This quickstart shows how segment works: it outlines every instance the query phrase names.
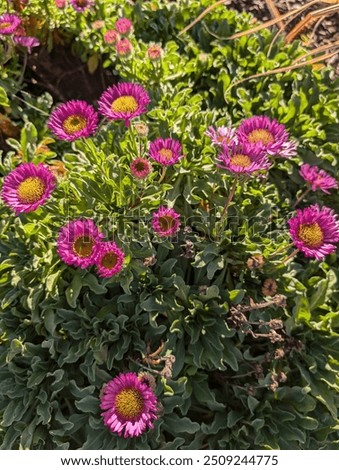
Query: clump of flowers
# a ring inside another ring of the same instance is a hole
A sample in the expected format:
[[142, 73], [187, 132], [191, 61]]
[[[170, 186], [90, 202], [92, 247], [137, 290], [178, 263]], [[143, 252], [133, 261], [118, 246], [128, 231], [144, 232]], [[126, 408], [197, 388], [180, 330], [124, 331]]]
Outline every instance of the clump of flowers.
[[261, 148], [268, 154], [272, 156], [278, 156], [288, 158], [296, 154], [296, 142], [289, 140], [289, 136], [284, 126], [274, 119], [272, 120], [266, 116], [253, 116], [253, 117], [243, 120], [237, 130], [237, 137], [240, 142], [248, 143], [255, 148]]
[[132, 52], [133, 48], [132, 44], [129, 39], [125, 38], [124, 38], [117, 41], [115, 46], [117, 54], [120, 56], [126, 56], [130, 54]]
[[169, 166], [176, 163], [183, 157], [181, 144], [178, 140], [170, 138], [162, 139], [161, 137], [150, 143], [149, 154], [152, 159], [165, 166]]
[[70, 2], [74, 9], [79, 12], [82, 12], [88, 9], [94, 5], [94, 0], [70, 0]]
[[160, 45], [156, 44], [151, 44], [147, 50], [147, 56], [148, 56], [150, 60], [155, 61], [160, 59], [162, 55], [163, 51]]
[[48, 122], [48, 125], [51, 130], [60, 140], [73, 141], [82, 137], [88, 137], [94, 134], [97, 128], [98, 122], [98, 115], [92, 106], [86, 102], [81, 100], [72, 100], [59, 106], [52, 112]]
[[289, 220], [290, 234], [294, 244], [299, 250], [303, 252], [306, 257], [315, 258], [320, 261], [327, 255], [337, 250], [335, 244], [339, 242], [339, 223], [333, 210], [325, 206], [321, 208], [316, 204], [304, 209], [299, 209], [296, 216]]
[[0, 16], [0, 34], [3, 35], [12, 35], [16, 29], [21, 23], [21, 20], [18, 15], [14, 14], [5, 13]]
[[153, 229], [159, 236], [164, 237], [173, 236], [179, 231], [180, 227], [180, 214], [174, 211], [174, 209], [165, 207], [166, 206], [161, 206], [157, 211], [152, 214], [152, 225]]
[[108, 278], [118, 274], [122, 269], [125, 256], [122, 250], [117, 246], [115, 242], [106, 242], [100, 244], [100, 248], [98, 254], [96, 258], [96, 264], [99, 276], [101, 277]]
[[311, 166], [308, 164], [303, 164], [300, 169], [300, 174], [307, 183], [310, 190], [315, 191], [319, 189], [327, 194], [331, 194], [330, 193], [329, 189], [338, 188], [338, 183], [335, 178], [331, 177], [326, 171], [320, 169], [316, 166]]
[[256, 172], [268, 169], [270, 165], [265, 152], [261, 147], [255, 147], [247, 143], [242, 143], [232, 142], [229, 146], [225, 145], [222, 146], [222, 150], [218, 157], [218, 161], [217, 165], [222, 168], [227, 170], [232, 173], [237, 174], [245, 174], [247, 175]]
[[23, 163], [8, 174], [5, 178], [1, 194], [1, 196], [5, 203], [14, 210], [16, 215], [23, 212], [30, 212], [35, 210], [44, 203], [51, 195], [55, 187], [55, 178], [49, 168], [41, 163], [37, 165], [30, 163]]
[[103, 411], [104, 424], [113, 432], [125, 438], [137, 437], [144, 433], [149, 428], [154, 428], [153, 422], [157, 419], [157, 398], [150, 386], [138, 379], [138, 376], [131, 371], [126, 373], [121, 373], [105, 385], [102, 393], [100, 406]]
[[231, 144], [232, 142], [236, 142], [236, 129], [234, 128], [223, 126], [216, 128], [212, 126], [210, 126], [206, 132], [205, 134], [211, 139], [213, 145], [222, 146]]
[[70, 222], [61, 229], [57, 242], [57, 251], [60, 257], [66, 264], [84, 269], [96, 263], [99, 253], [104, 235], [99, 230], [92, 219], [79, 219]]
[[119, 35], [116, 30], [112, 29], [111, 30], [107, 30], [104, 34], [104, 42], [107, 44], [115, 44], [118, 40], [119, 39]]
[[127, 82], [120, 83], [109, 88], [102, 94], [98, 102], [99, 106], [99, 112], [111, 120], [124, 120], [126, 125], [129, 126], [131, 119], [146, 112], [147, 106], [150, 102], [149, 96], [146, 90], [141, 85]]
[[116, 31], [122, 35], [129, 34], [132, 28], [132, 22], [127, 18], [120, 18], [116, 21], [115, 26]]
[[146, 159], [142, 158], [136, 158], [131, 162], [130, 166], [131, 172], [136, 178], [140, 179], [144, 179], [148, 176], [152, 169], [150, 162]]

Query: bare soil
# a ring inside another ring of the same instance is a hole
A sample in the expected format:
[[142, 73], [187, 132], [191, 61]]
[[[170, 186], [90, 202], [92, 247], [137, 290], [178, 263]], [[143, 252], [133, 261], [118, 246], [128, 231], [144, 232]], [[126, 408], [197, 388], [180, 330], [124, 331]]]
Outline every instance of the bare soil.
[[[339, 12], [329, 14], [322, 17], [316, 16], [315, 12], [328, 7], [334, 7], [334, 4], [319, 1], [318, 3], [308, 8], [303, 12], [295, 17], [288, 25], [285, 19], [286, 29], [286, 33], [290, 32], [299, 21], [309, 15], [309, 18], [313, 18], [305, 29], [302, 30], [297, 37], [307, 44], [310, 49], [328, 44], [332, 44], [339, 41]], [[246, 11], [253, 14], [255, 18], [262, 22], [270, 20], [274, 17], [268, 8], [266, 0], [230, 0], [227, 6], [240, 12]], [[310, 0], [274, 0], [274, 3], [280, 13], [284, 14], [310, 2]], [[329, 64], [334, 67], [333, 77], [339, 77], [339, 53], [325, 61]], [[329, 52], [334, 49], [330, 49], [321, 53], [322, 54]]]

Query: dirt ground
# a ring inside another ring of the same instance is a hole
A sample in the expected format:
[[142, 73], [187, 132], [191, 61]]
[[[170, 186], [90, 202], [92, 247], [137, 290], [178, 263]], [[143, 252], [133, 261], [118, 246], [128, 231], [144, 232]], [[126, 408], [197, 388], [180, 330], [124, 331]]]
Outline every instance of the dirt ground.
[[[331, 13], [324, 17], [314, 17], [313, 21], [309, 23], [308, 27], [300, 32], [299, 39], [305, 40], [309, 41], [309, 48], [315, 48], [326, 44], [339, 42], [339, 12], [336, 13]], [[273, 18], [272, 14], [268, 8], [266, 0], [230, 0], [229, 7], [239, 11], [246, 11], [252, 13], [259, 21], [267, 21]], [[286, 30], [287, 32], [291, 31], [298, 22], [309, 14], [328, 7], [334, 7], [334, 0], [330, 4], [329, 1], [319, 1], [314, 5], [308, 8], [287, 25]], [[305, 4], [310, 2], [310, 0], [276, 0], [272, 1], [280, 13], [284, 14]], [[339, 51], [335, 56], [331, 57], [327, 62], [333, 66], [335, 70], [334, 76], [339, 77]], [[330, 52], [330, 49], [321, 53]]]

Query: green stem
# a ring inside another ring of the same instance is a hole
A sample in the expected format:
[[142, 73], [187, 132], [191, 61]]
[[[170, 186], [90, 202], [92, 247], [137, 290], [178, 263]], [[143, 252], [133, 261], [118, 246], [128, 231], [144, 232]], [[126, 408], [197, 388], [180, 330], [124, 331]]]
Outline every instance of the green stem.
[[293, 252], [284, 259], [282, 261], [283, 264], [286, 264], [294, 258], [294, 257], [299, 251], [299, 249], [295, 249]]
[[311, 188], [306, 189], [299, 197], [298, 197], [296, 201], [292, 207], [294, 209], [304, 198], [311, 190]]
[[24, 53], [24, 57], [22, 69], [18, 84], [21, 85], [24, 79], [25, 71], [26, 71], [27, 63], [28, 56], [27, 51]]
[[221, 216], [221, 222], [226, 217], [228, 209], [232, 200], [234, 196], [238, 181], [238, 175], [236, 175], [234, 181], [227, 199], [223, 210]]
[[165, 166], [163, 166], [162, 171], [160, 178], [158, 182], [158, 184], [162, 183], [162, 182], [164, 179], [166, 175], [167, 169], [167, 167]]

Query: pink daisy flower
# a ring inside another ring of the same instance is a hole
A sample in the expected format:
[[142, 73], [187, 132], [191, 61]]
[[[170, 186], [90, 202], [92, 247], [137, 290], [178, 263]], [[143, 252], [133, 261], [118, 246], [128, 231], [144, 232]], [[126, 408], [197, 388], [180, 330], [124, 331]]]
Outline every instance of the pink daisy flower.
[[119, 34], [114, 29], [112, 30], [107, 30], [104, 34], [104, 42], [107, 44], [115, 44], [119, 38]]
[[243, 120], [237, 131], [237, 135], [239, 142], [249, 143], [255, 147], [261, 147], [270, 155], [275, 155], [288, 158], [296, 154], [296, 142], [290, 141], [289, 136], [284, 125], [280, 124], [274, 119], [272, 120], [266, 116], [253, 116], [253, 117]]
[[153, 229], [159, 236], [163, 237], [172, 236], [178, 232], [180, 228], [180, 214], [176, 213], [173, 209], [165, 207], [166, 206], [161, 206], [157, 211], [152, 214], [152, 225]]
[[57, 242], [57, 251], [61, 259], [67, 264], [84, 269], [91, 265], [95, 264], [104, 236], [99, 230], [91, 219], [79, 219], [70, 222], [60, 230]]
[[149, 96], [146, 90], [140, 85], [126, 82], [124, 83], [120, 83], [109, 88], [102, 94], [98, 102], [99, 106], [99, 112], [111, 120], [117, 120], [124, 119], [126, 126], [129, 126], [131, 119], [144, 113], [147, 111], [147, 106], [150, 102]]
[[331, 177], [328, 173], [320, 169], [316, 166], [311, 166], [308, 164], [303, 164], [300, 169], [300, 174], [307, 183], [311, 190], [315, 192], [318, 188], [327, 194], [331, 194], [330, 193], [329, 189], [338, 187], [338, 183], [335, 178]]
[[119, 273], [122, 269], [125, 255], [121, 249], [119, 249], [115, 242], [106, 242], [101, 244], [96, 260], [96, 264], [98, 271], [99, 276], [107, 278], [115, 275]]
[[0, 34], [5, 35], [9, 35], [13, 34], [15, 30], [21, 23], [21, 19], [15, 14], [14, 14], [5, 13], [0, 16]]
[[149, 428], [153, 428], [153, 421], [157, 419], [157, 400], [156, 396], [150, 387], [146, 384], [141, 382], [136, 374], [131, 371], [126, 373], [121, 373], [103, 387], [103, 391], [100, 406], [103, 411], [104, 424], [113, 432], [125, 438], [133, 437], [137, 437], [143, 433]]
[[149, 48], [147, 50], [147, 54], [150, 60], [155, 61], [161, 58], [163, 51], [160, 45], [156, 44], [151, 44]]
[[82, 12], [94, 5], [94, 0], [70, 0], [70, 2], [74, 9], [79, 12]]
[[339, 223], [333, 210], [327, 207], [320, 208], [317, 204], [306, 208], [297, 210], [297, 215], [288, 221], [290, 229], [290, 235], [296, 247], [307, 257], [315, 258], [320, 260], [337, 249], [334, 243], [339, 242]]
[[40, 41], [37, 38], [28, 36], [19, 36], [15, 35], [13, 38], [14, 43], [16, 43], [16, 44], [24, 47], [27, 48], [29, 54], [30, 52], [31, 54], [33, 46], [34, 47], [36, 47], [40, 45]]
[[228, 127], [222, 126], [215, 129], [212, 125], [211, 125], [205, 133], [211, 140], [213, 145], [221, 146], [224, 145], [228, 145], [234, 141], [236, 141], [236, 129]]
[[178, 162], [182, 158], [183, 158], [181, 145], [179, 141], [175, 139], [167, 138], [165, 139], [159, 138], [154, 141], [150, 143], [150, 147], [149, 152], [150, 157], [159, 163], [165, 166], [169, 166], [174, 164]]
[[23, 212], [30, 212], [35, 210], [45, 202], [50, 196], [55, 187], [55, 178], [49, 168], [41, 163], [37, 165], [30, 163], [23, 163], [13, 170], [5, 177], [2, 189], [1, 196], [5, 203], [14, 210], [16, 215]]
[[254, 172], [268, 169], [270, 165], [265, 153], [261, 147], [255, 147], [247, 143], [238, 143], [234, 142], [227, 146], [222, 146], [222, 151], [220, 155], [219, 153], [217, 166], [237, 174], [250, 174]]
[[116, 51], [119, 56], [125, 56], [129, 55], [132, 51], [133, 47], [132, 44], [129, 39], [125, 38], [118, 41], [117, 42], [115, 47]]
[[123, 34], [121, 35], [127, 34], [131, 31], [132, 27], [132, 22], [127, 18], [121, 18], [117, 20], [115, 24], [115, 29], [116, 29], [118, 33]]
[[141, 179], [145, 179], [151, 171], [152, 169], [151, 165], [147, 159], [140, 158], [136, 158], [131, 162], [130, 166], [131, 172], [136, 178]]
[[51, 114], [48, 123], [48, 125], [52, 132], [61, 140], [72, 141], [82, 137], [87, 137], [94, 134], [97, 128], [98, 122], [98, 116], [93, 107], [86, 102], [81, 100], [72, 100], [58, 106]]

